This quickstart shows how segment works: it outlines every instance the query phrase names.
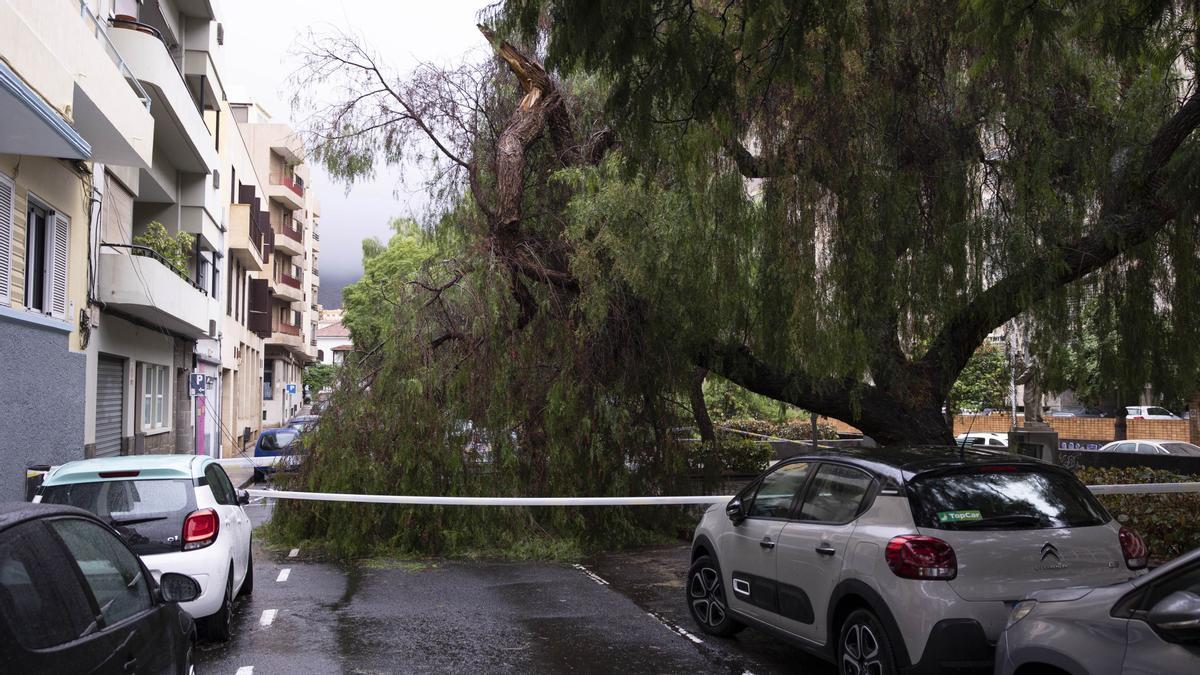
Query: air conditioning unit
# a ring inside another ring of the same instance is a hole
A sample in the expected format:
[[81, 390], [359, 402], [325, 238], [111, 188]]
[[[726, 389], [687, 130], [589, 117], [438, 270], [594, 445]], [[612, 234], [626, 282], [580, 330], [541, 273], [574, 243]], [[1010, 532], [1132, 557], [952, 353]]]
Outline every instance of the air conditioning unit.
[[220, 184], [220, 174], [219, 170], [215, 169], [213, 171], [213, 189], [220, 189], [221, 185]]
[[224, 29], [222, 23], [217, 23], [217, 44], [224, 46]]
[[213, 319], [209, 319], [209, 323], [208, 336], [211, 338], [216, 339], [218, 335], [217, 328], [217, 321]]

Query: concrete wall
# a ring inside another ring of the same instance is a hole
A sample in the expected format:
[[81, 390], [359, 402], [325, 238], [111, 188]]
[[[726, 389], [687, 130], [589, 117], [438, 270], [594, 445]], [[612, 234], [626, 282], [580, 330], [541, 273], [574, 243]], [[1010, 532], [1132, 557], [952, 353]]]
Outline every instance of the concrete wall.
[[[1089, 441], [1105, 443], [1116, 439], [1115, 426], [1116, 420], [1111, 418], [1066, 417], [1045, 417], [1046, 421], [1059, 435], [1063, 441]], [[1126, 438], [1131, 439], [1159, 439], [1189, 441], [1193, 432], [1189, 425], [1189, 420], [1142, 420], [1128, 419]], [[1011, 422], [1008, 414], [974, 416], [964, 415], [955, 416], [953, 434], [957, 435], [970, 432], [991, 432], [1006, 433], [1010, 430]], [[839, 420], [822, 417], [819, 421], [832, 425], [842, 434], [857, 434], [861, 432], [852, 426]], [[1017, 414], [1017, 425], [1024, 425], [1024, 415]]]
[[22, 500], [25, 494], [25, 468], [31, 464], [56, 464], [83, 458], [83, 443], [85, 380], [85, 355], [68, 349], [69, 332], [58, 326], [45, 324], [45, 320], [0, 308], [0, 452], [0, 501]]

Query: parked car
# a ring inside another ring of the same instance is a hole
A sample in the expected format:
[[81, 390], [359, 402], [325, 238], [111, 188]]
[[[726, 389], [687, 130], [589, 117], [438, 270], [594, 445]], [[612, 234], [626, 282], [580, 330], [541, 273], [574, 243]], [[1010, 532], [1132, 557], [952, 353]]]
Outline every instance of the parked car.
[[181, 607], [196, 619], [202, 636], [220, 642], [230, 638], [234, 598], [252, 593], [254, 580], [251, 547], [251, 522], [241, 507], [249, 501], [248, 493], [234, 488], [221, 466], [210, 457], [193, 455], [144, 455], [71, 461], [48, 473], [35, 499], [41, 503], [75, 506], [89, 511], [114, 528], [140, 557], [157, 581], [165, 573], [182, 573], [196, 580], [201, 588], [198, 596]]
[[1164, 408], [1155, 406], [1127, 406], [1126, 411], [1127, 417], [1133, 419], [1158, 420], [1178, 420], [1183, 419]]
[[288, 426], [276, 428], [265, 429], [261, 432], [255, 446], [253, 459], [255, 466], [256, 479], [277, 471], [288, 471], [296, 469], [304, 452], [301, 430]]
[[963, 445], [965, 440], [967, 445], [972, 445], [978, 447], [983, 447], [1001, 449], [1007, 449], [1009, 439], [1007, 433], [986, 432], [973, 432], [958, 435], [955, 439], [956, 445]]
[[312, 430], [320, 419], [319, 415], [304, 415], [294, 417], [288, 420], [286, 426], [297, 430], [303, 433]]
[[191, 675], [196, 632], [193, 620], [177, 603], [193, 600], [201, 590], [194, 579], [167, 571], [155, 582], [147, 568], [113, 529], [89, 512], [70, 507], [21, 502], [0, 504], [0, 651], [4, 673], [175, 673]]
[[1200, 673], [1200, 548], [1140, 577], [1115, 585], [1037, 591], [1015, 605], [997, 647], [997, 675], [1049, 672], [1083, 675], [1094, 673]]
[[1146, 547], [1137, 534], [1117, 523], [1075, 476], [1063, 468], [1026, 457], [970, 446], [964, 448], [850, 449], [800, 456], [780, 463], [741, 490], [729, 503], [708, 509], [697, 527], [685, 590], [692, 617], [705, 633], [727, 637], [750, 625], [838, 663], [843, 672], [897, 673], [901, 670], [992, 670], [995, 645], [1013, 604], [1034, 590], [1069, 585], [1100, 585], [1128, 580], [1146, 566]]
[[1200, 446], [1186, 442], [1168, 439], [1139, 439], [1135, 440], [1114, 441], [1100, 447], [1098, 452], [1108, 452], [1131, 453], [1150, 455], [1167, 455], [1200, 457]]

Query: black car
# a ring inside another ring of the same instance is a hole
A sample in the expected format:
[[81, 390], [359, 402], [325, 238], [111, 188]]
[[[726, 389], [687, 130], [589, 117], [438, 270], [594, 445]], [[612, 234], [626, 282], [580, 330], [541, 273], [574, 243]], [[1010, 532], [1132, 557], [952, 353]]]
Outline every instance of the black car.
[[200, 593], [198, 583], [185, 575], [164, 572], [159, 584], [114, 530], [90, 513], [74, 507], [25, 503], [0, 503], [0, 654], [4, 654], [0, 671], [16, 673], [192, 673], [196, 632], [193, 621], [176, 603], [190, 601]]

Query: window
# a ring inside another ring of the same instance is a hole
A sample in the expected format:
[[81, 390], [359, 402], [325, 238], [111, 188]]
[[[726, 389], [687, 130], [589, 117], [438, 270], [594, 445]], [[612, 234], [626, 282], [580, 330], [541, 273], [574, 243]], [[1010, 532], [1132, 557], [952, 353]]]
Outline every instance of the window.
[[274, 361], [265, 361], [263, 369], [263, 377], [262, 381], [263, 395], [263, 400], [273, 400], [274, 370]]
[[155, 364], [143, 363], [141, 367], [142, 407], [141, 415], [143, 431], [153, 431], [169, 427], [168, 423], [170, 399], [169, 390], [169, 367]]
[[63, 555], [62, 549], [47, 532], [42, 521], [31, 521], [8, 529], [0, 535], [0, 621], [8, 625], [21, 645], [29, 649], [44, 649], [75, 640], [82, 636], [92, 622], [90, 599]]
[[1128, 453], [1136, 453], [1136, 445], [1133, 443], [1121, 443], [1112, 449], [1113, 452]]
[[216, 464], [210, 464], [204, 471], [208, 485], [214, 496], [218, 504], [227, 505], [237, 505], [237, 500], [236, 493], [233, 487], [222, 468]]
[[42, 488], [42, 503], [76, 506], [95, 514], [118, 530], [136, 554], [149, 555], [182, 550], [179, 538], [186, 517], [194, 508], [193, 489], [190, 480], [155, 479], [151, 480], [118, 480], [57, 485]]
[[1144, 443], [1137, 443], [1137, 454], [1163, 454], [1158, 447], [1152, 444]]
[[909, 482], [910, 501], [917, 527], [948, 530], [989, 529], [1029, 530], [1100, 525], [1112, 519], [1082, 484], [1070, 474], [1055, 470], [1016, 465], [997, 465], [980, 467], [952, 473], [918, 477]]
[[768, 475], [761, 481], [749, 510], [747, 511], [748, 517], [773, 518], [788, 518], [792, 503], [797, 492], [804, 484], [809, 474], [809, 465], [805, 463], [791, 463], [783, 466]]
[[116, 537], [96, 523], [78, 519], [60, 519], [50, 523], [73, 555], [98, 605], [106, 626], [110, 626], [149, 609], [153, 606], [149, 583], [137, 558]]
[[857, 469], [845, 466], [832, 464], [823, 464], [819, 469], [807, 493], [800, 510], [800, 520], [834, 523], [847, 523], [855, 517], [873, 481], [869, 475]]
[[30, 196], [28, 204], [26, 225], [25, 288], [25, 304], [28, 309], [62, 319], [66, 319], [69, 240], [69, 218], [42, 205]]
[[1168, 416], [1173, 417], [1173, 413], [1163, 408], [1159, 407], [1150, 407], [1146, 410], [1148, 415], [1164, 416]]

